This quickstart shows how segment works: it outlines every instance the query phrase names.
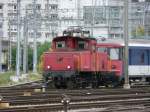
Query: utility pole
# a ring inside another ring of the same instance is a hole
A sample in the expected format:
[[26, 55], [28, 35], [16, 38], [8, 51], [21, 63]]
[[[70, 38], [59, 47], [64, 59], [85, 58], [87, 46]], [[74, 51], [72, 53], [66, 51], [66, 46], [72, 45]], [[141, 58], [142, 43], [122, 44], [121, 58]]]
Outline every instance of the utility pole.
[[[49, 0], [47, 0], [47, 6], [46, 10], [47, 14], [46, 17], [47, 15], [47, 22], [49, 33], [49, 35], [51, 31], [51, 36], [54, 37], [54, 32], [53, 34], [54, 30], [53, 31], [55, 21], [50, 19], [50, 5]], [[51, 20], [51, 21], [50, 22], [50, 20]]]
[[11, 36], [10, 27], [10, 18], [8, 22], [9, 32], [9, 55], [8, 60], [9, 58], [8, 62], [9, 66], [8, 67], [10, 71], [12, 69], [11, 64], [12, 66], [12, 47], [11, 43], [12, 45], [11, 41], [11, 37], [10, 34]]
[[50, 33], [50, 15], [49, 11], [50, 13], [49, 6], [49, 0], [47, 0], [47, 5], [46, 9], [47, 15], [46, 14], [47, 18], [47, 21], [49, 33]]
[[77, 0], [77, 23], [79, 27], [81, 25], [80, 20], [80, 0]]
[[[92, 0], [92, 20], [91, 33], [92, 38], [93, 36], [94, 29], [95, 21], [95, 13], [96, 1], [98, 0]], [[95, 2], [94, 3], [94, 1], [95, 1]]]
[[49, 0], [47, 0], [47, 8], [46, 6], [47, 16], [49, 20]]
[[28, 52], [27, 54], [28, 50], [28, 47], [27, 49], [28, 46], [27, 47], [28, 40], [28, 32], [27, 25], [28, 27], [27, 15], [27, 11], [26, 9], [26, 14], [24, 20], [24, 34], [23, 32], [24, 40], [23, 53], [23, 72], [26, 73], [28, 72], [27, 65], [28, 67], [28, 57], [27, 59], [28, 56]]
[[0, 72], [2, 72], [2, 38], [0, 36]]
[[19, 77], [20, 73], [20, 0], [17, 0], [17, 46], [16, 59], [16, 76]]
[[125, 69], [124, 73], [125, 71], [124, 77], [125, 81], [124, 82], [124, 89], [130, 89], [129, 79], [128, 72], [128, 0], [124, 0], [124, 41], [125, 45], [124, 56], [124, 69], [125, 67], [124, 71]]
[[144, 1], [145, 3], [144, 15], [143, 19], [144, 17], [144, 28], [145, 36], [148, 37], [149, 33], [148, 35], [148, 31], [149, 27], [148, 29], [149, 26], [147, 21], [145, 20], [148, 20], [149, 16], [150, 2], [146, 1], [148, 2]]
[[37, 73], [37, 27], [36, 29], [37, 25], [36, 16], [37, 18], [36, 9], [36, 0], [33, 0], [33, 17], [34, 17], [33, 21], [34, 19], [33, 24], [33, 31], [34, 35], [33, 39], [34, 37], [33, 42], [33, 47], [34, 45], [33, 50], [33, 73]]
[[145, 25], [145, 21], [146, 17], [145, 19], [146, 15], [146, 11], [147, 11], [149, 7], [149, 3], [146, 3], [146, 0], [143, 0], [139, 2], [143, 2], [144, 7], [143, 5], [144, 9], [143, 7], [143, 16], [142, 14], [143, 18], [143, 24], [144, 32], [144, 36], [148, 36], [147, 33]]
[[92, 17], [91, 30], [91, 35], [93, 38], [93, 33], [94, 21], [95, 18], [94, 17], [95, 14], [93, 13], [95, 12], [94, 9], [94, 0], [92, 0], [92, 15], [91, 13]]
[[143, 23], [144, 33], [144, 37], [145, 35], [145, 13], [146, 9], [145, 2], [144, 0], [144, 4], [143, 17]]

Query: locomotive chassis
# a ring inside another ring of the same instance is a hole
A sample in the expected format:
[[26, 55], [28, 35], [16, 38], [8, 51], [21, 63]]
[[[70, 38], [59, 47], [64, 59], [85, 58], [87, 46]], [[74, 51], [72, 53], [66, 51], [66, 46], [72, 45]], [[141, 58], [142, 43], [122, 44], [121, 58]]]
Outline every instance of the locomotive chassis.
[[48, 70], [45, 74], [44, 72], [44, 79], [46, 83], [45, 83], [47, 87], [56, 88], [71, 88], [69, 89], [78, 88], [83, 88], [91, 86], [93, 88], [98, 88], [100, 86], [118, 86], [120, 84], [121, 80], [121, 78], [115, 75], [115, 72], [84, 72], [68, 71], [54, 71], [48, 72]]

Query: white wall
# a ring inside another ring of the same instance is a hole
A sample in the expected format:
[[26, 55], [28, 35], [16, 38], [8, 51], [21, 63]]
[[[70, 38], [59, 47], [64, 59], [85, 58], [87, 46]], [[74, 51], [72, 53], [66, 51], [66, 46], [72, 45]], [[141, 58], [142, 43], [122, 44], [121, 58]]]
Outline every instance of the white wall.
[[[78, 21], [77, 19], [78, 17], [78, 10], [76, 9], [80, 8], [80, 13], [79, 15], [81, 19], [83, 16], [83, 6], [89, 6], [93, 5], [94, 4], [95, 6], [95, 1], [97, 6], [99, 5], [108, 4], [106, 3], [110, 0], [63, 0], [58, 0], [58, 6], [59, 12], [58, 14], [61, 19], [62, 17], [75, 18], [72, 20], [64, 20], [63, 22], [63, 20], [58, 23], [60, 23], [58, 29], [59, 35], [62, 35], [63, 30], [67, 28], [69, 26], [77, 26], [79, 24], [82, 26], [83, 25], [83, 21], [79, 23]], [[30, 0], [21, 0], [21, 15], [25, 16], [25, 9], [27, 4], [30, 4], [34, 1]], [[99, 28], [99, 29], [97, 28], [94, 32], [96, 36], [100, 34], [105, 35], [107, 35], [107, 31], [106, 28]], [[7, 18], [7, 9], [8, 11], [7, 5], [8, 1], [12, 1], [10, 0], [0, 0], [0, 3], [4, 3], [4, 14], [5, 18]], [[8, 21], [6, 20], [4, 22], [3, 28], [4, 33], [4, 37], [8, 37]], [[37, 3], [40, 4], [41, 4], [41, 9], [45, 9], [45, 5], [47, 2], [47, 0], [37, 0]], [[40, 32], [42, 32], [42, 35], [40, 39], [38, 40], [43, 40], [44, 42], [44, 38], [46, 40], [48, 39], [46, 38], [44, 33], [48, 32], [45, 30]], [[49, 0], [49, 3], [55, 2], [56, 4], [55, 0]], [[77, 2], [80, 2], [80, 6], [79, 7]], [[92, 1], [93, 1], [93, 3], [92, 5]], [[31, 40], [33, 39], [28, 39]], [[17, 0], [13, 0], [15, 1]]]

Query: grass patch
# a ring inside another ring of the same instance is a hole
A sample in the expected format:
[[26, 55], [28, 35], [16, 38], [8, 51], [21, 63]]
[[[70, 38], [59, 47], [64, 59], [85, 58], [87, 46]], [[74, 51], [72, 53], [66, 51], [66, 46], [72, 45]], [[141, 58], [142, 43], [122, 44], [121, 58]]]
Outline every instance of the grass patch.
[[40, 74], [34, 74], [31, 72], [28, 73], [25, 78], [22, 78], [23, 75], [26, 75], [24, 74], [19, 77], [21, 77], [18, 82], [12, 82], [14, 81], [10, 80], [10, 76], [11, 77], [16, 75], [14, 71], [12, 72], [10, 72], [0, 73], [0, 86], [7, 86], [17, 84], [29, 82], [38, 80], [42, 79], [42, 75]]
[[10, 77], [14, 75], [16, 73], [14, 72], [7, 72], [3, 73], [0, 73], [0, 86], [4, 86], [10, 84], [11, 82]]
[[42, 75], [40, 74], [36, 74], [29, 72], [31, 73], [29, 73], [27, 78], [29, 79], [27, 80], [34, 81], [42, 79]]

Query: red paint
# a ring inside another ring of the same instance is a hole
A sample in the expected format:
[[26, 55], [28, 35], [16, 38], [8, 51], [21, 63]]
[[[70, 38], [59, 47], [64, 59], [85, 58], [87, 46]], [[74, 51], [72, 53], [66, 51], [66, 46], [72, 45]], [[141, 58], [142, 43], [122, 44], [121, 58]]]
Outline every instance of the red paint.
[[[110, 44], [108, 43], [104, 44], [96, 43], [96, 40], [89, 38], [84, 38], [68, 36], [64, 36], [60, 37], [55, 37], [52, 43], [52, 52], [50, 52], [44, 53], [43, 59], [44, 67], [44, 71], [49, 71], [47, 70], [56, 71], [69, 71], [93, 72], [115, 72], [117, 76], [121, 76], [122, 74], [122, 60], [110, 60], [108, 55], [107, 52], [100, 52], [95, 49], [100, 47], [113, 48], [121, 48], [122, 46], [118, 44]], [[59, 41], [65, 41], [67, 47], [65, 48], [60, 49], [56, 49], [56, 42], [58, 42]], [[78, 41], [84, 41], [86, 42], [85, 46], [85, 50], [82, 50], [78, 49]], [[47, 66], [51, 66], [50, 67], [48, 70]]]

